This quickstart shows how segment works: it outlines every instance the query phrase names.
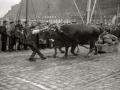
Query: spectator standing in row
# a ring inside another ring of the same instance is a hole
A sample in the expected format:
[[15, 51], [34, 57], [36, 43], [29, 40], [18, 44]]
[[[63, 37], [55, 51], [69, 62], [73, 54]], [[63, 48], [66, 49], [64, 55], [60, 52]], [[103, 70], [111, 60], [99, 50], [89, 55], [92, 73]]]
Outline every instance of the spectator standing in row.
[[0, 25], [0, 51], [1, 53], [2, 43], [1, 37], [2, 33], [1, 27], [2, 29], [2, 27]]
[[[22, 30], [23, 26], [21, 20], [18, 20], [17, 25], [14, 27], [18, 27], [20, 31]], [[18, 50], [20, 50], [20, 45], [18, 43]]]
[[3, 24], [1, 28], [3, 32], [1, 36], [2, 42], [2, 48], [1, 46], [2, 51], [6, 52], [7, 50], [7, 26], [8, 22], [7, 21], [3, 21]]
[[[15, 49], [17, 52], [18, 48], [21, 49], [20, 48], [19, 44], [20, 40], [20, 31], [18, 26], [16, 26], [15, 29]], [[18, 47], [18, 46], [19, 46], [19, 47]]]
[[[27, 33], [31, 30], [29, 28], [29, 24], [26, 20], [25, 22], [25, 26], [23, 28], [24, 39], [26, 40]], [[27, 50], [28, 50], [28, 47], [26, 43], [22, 44], [24, 45], [24, 49]]]
[[23, 26], [21, 22], [21, 20], [18, 20], [17, 25], [14, 27], [19, 27], [19, 31], [20, 30], [24, 27]]
[[8, 44], [9, 48], [8, 46], [10, 52], [13, 51], [14, 41], [14, 36], [15, 32], [14, 21], [12, 21], [11, 20], [10, 25], [8, 28], [7, 33], [9, 41], [8, 40], [9, 46]]
[[26, 41], [24, 33], [24, 32], [23, 28], [20, 32], [20, 44], [19, 42], [20, 46], [20, 49], [22, 50], [26, 49], [23, 47], [25, 47]]

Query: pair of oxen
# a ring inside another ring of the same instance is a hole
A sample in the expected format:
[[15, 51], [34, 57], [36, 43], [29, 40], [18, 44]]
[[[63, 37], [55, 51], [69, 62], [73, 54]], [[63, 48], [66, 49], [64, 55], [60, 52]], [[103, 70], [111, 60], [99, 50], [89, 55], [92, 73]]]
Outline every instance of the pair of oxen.
[[61, 52], [64, 52], [64, 51], [60, 50], [62, 49], [60, 48], [64, 46], [65, 47], [65, 53], [64, 57], [67, 57], [68, 55], [68, 50], [70, 46], [71, 48], [71, 53], [76, 56], [77, 54], [74, 52], [76, 47], [77, 47], [78, 44], [82, 45], [87, 44], [91, 45], [90, 46], [89, 51], [85, 57], [88, 57], [90, 53], [94, 50], [95, 50], [95, 54], [97, 54], [97, 48], [95, 44], [98, 39], [99, 36], [102, 32], [100, 28], [96, 26], [92, 25], [84, 25], [76, 24], [73, 24], [69, 25], [64, 25], [59, 28], [56, 26], [51, 29], [51, 28], [40, 32], [41, 36], [42, 34], [43, 39], [50, 39], [52, 40], [55, 51], [54, 55], [52, 56], [56, 57], [57, 51], [57, 46]]

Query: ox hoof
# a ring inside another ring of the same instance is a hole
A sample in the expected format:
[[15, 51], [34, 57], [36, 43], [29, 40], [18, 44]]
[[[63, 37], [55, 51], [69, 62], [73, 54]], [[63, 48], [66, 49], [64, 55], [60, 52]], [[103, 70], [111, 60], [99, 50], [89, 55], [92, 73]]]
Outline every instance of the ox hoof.
[[91, 56], [86, 55], [85, 58], [89, 58]]
[[53, 56], [52, 54], [53, 58], [57, 58], [56, 57], [55, 53]]
[[74, 56], [78, 56], [78, 54], [72, 53]]

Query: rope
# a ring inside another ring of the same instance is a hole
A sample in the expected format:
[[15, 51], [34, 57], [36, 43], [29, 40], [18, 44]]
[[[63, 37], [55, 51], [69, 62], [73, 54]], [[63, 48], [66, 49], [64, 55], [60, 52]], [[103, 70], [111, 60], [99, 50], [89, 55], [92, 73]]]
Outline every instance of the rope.
[[75, 1], [76, 0], [73, 0], [74, 4], [75, 4], [76, 8], [77, 9], [81, 19], [83, 23], [84, 25], [85, 23], [82, 17], [80, 10], [79, 10], [77, 5]]
[[16, 17], [16, 21], [20, 19], [20, 16], [23, 4], [23, 0], [22, 0], [20, 4], [20, 6]]
[[37, 22], [38, 22], [37, 19], [35, 9], [33, 3], [33, 1], [31, 0], [32, 5], [35, 17], [36, 21]]
[[38, 20], [40, 20], [47, 10], [49, 8], [47, 7], [44, 11], [40, 17], [40, 19]]
[[44, 0], [42, 1], [45, 2], [46, 4], [50, 4], [48, 3]]

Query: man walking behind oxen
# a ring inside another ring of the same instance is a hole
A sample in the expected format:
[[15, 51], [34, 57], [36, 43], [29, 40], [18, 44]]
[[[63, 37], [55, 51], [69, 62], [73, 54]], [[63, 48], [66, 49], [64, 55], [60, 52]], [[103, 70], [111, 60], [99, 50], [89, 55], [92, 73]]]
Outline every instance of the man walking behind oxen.
[[[26, 42], [27, 44], [31, 49], [33, 51], [29, 59], [29, 61], [35, 61], [34, 57], [36, 54], [36, 53], [40, 56], [41, 60], [43, 60], [47, 58], [45, 57], [44, 56], [39, 50], [39, 49], [36, 44], [36, 40], [37, 38], [33, 31], [35, 28], [35, 26], [31, 26], [33, 27], [30, 27], [30, 31], [27, 33]], [[38, 32], [41, 30], [48, 29], [46, 28], [38, 30]]]

